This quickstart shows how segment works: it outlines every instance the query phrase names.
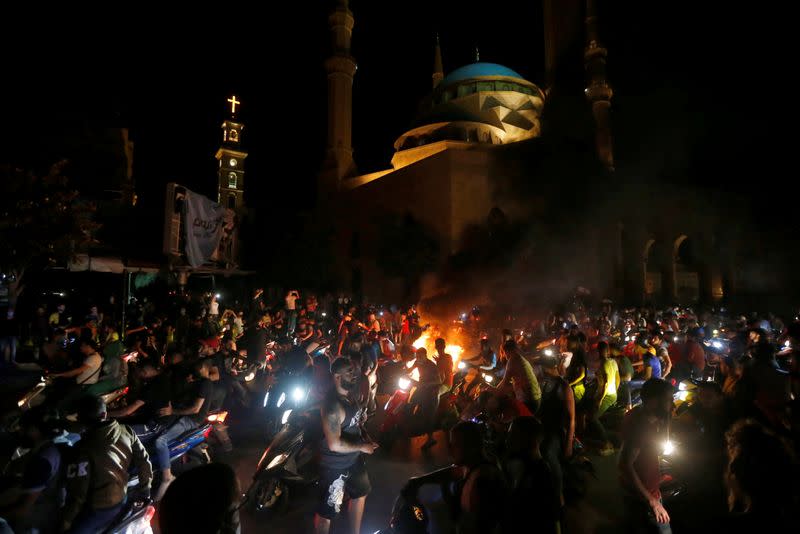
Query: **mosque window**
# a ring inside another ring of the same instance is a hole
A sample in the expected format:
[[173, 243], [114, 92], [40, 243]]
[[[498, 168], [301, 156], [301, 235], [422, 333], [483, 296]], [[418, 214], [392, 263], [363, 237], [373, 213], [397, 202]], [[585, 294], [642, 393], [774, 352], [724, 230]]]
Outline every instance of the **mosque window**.
[[504, 91], [512, 91], [513, 89], [511, 85], [506, 83], [502, 83], [499, 89], [499, 90]]
[[236, 173], [232, 172], [228, 174], [228, 187], [233, 189], [237, 188], [237, 177]]
[[477, 86], [477, 90], [480, 92], [487, 91], [493, 91], [494, 89], [494, 83], [492, 82], [488, 82], [484, 81], [486, 82], [478, 82]]

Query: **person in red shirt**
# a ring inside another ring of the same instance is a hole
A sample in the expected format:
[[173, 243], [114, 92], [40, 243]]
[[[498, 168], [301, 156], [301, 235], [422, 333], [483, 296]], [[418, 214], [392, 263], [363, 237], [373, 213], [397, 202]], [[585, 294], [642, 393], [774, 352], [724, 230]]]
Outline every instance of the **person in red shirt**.
[[620, 480], [625, 493], [625, 507], [626, 519], [631, 532], [657, 532], [663, 534], [671, 534], [670, 518], [661, 501], [660, 485], [659, 454], [667, 437], [667, 427], [672, 408], [672, 388], [666, 381], [659, 379], [648, 379], [641, 389], [642, 405], [630, 412], [626, 418], [623, 430], [622, 445], [619, 462]]

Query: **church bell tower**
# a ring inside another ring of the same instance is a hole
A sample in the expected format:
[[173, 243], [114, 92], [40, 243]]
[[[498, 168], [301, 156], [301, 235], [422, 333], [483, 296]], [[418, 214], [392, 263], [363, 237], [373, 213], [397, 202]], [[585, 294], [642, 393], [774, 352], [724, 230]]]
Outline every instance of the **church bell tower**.
[[234, 95], [226, 101], [230, 104], [230, 118], [226, 119], [222, 124], [223, 141], [215, 156], [219, 162], [218, 177], [218, 197], [217, 202], [232, 210], [237, 211], [244, 207], [244, 161], [248, 154], [241, 147], [241, 137], [244, 126], [236, 118], [237, 108], [241, 103]]

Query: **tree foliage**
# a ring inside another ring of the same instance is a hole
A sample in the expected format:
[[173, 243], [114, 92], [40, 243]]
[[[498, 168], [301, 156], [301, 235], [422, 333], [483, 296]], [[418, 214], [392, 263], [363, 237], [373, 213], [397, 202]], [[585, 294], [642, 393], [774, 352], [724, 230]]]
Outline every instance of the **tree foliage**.
[[19, 280], [26, 269], [40, 269], [65, 263], [94, 243], [94, 235], [99, 227], [93, 220], [94, 205], [81, 199], [78, 192], [70, 187], [69, 180], [63, 173], [67, 161], [60, 161], [52, 166], [44, 175], [13, 167], [0, 167], [0, 241], [3, 245], [3, 254], [0, 258], [0, 266], [5, 274], [11, 275]]

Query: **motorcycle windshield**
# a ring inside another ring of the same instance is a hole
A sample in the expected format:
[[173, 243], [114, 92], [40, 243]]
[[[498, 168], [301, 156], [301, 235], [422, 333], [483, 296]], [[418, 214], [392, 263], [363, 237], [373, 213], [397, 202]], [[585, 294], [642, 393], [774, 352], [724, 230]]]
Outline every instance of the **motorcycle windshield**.
[[268, 465], [271, 460], [278, 455], [291, 450], [302, 441], [303, 433], [303, 429], [289, 424], [283, 426], [275, 436], [272, 441], [264, 452], [258, 464], [257, 472], [259, 472]]

